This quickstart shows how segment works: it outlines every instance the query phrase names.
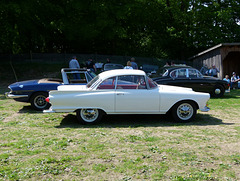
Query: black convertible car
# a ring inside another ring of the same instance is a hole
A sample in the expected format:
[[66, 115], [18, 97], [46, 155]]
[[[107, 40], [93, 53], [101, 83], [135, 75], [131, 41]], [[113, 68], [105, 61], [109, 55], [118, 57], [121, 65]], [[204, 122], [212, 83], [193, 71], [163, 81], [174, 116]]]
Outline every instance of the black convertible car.
[[153, 78], [154, 81], [159, 84], [170, 85], [185, 87], [191, 88], [195, 91], [202, 92], [211, 93], [209, 94], [213, 97], [221, 97], [224, 95], [225, 91], [229, 89], [229, 85], [226, 81], [216, 78], [208, 76], [203, 76], [197, 69], [190, 67], [185, 66], [187, 67], [176, 67], [164, 68], [167, 70], [163, 73], [162, 77]]

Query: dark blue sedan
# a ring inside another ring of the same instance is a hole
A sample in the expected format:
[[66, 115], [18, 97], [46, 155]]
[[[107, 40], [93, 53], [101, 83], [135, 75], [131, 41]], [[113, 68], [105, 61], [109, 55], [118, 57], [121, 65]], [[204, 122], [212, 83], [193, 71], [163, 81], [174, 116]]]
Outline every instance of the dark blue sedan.
[[[7, 87], [10, 89], [10, 92], [5, 93], [6, 97], [11, 98], [12, 98], [16, 101], [23, 102], [27, 102], [31, 103], [31, 107], [39, 111], [50, 108], [50, 104], [44, 100], [48, 97], [49, 91], [53, 90], [57, 90], [57, 86], [64, 84], [78, 84], [83, 85], [92, 80], [96, 75], [96, 74], [91, 71], [87, 69], [73, 69], [65, 68], [61, 70], [62, 75], [62, 79], [48, 78], [37, 80], [31, 80], [13, 83]], [[77, 74], [80, 78], [76, 79], [74, 75], [76, 75]]]

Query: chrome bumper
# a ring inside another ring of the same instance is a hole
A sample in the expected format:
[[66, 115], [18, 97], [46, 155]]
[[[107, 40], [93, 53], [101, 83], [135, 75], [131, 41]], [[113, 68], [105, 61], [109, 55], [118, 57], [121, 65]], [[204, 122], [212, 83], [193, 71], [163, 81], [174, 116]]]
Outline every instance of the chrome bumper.
[[230, 89], [228, 89], [224, 91], [226, 92], [224, 93], [230, 93]]
[[29, 96], [27, 95], [16, 95], [12, 94], [9, 92], [5, 92], [5, 97], [8, 98], [14, 98], [12, 99], [17, 98], [25, 98]]
[[202, 109], [199, 109], [203, 112], [207, 112], [211, 109], [210, 108], [206, 106]]
[[55, 111], [50, 108], [51, 109], [45, 110], [43, 110], [43, 113], [55, 113]]

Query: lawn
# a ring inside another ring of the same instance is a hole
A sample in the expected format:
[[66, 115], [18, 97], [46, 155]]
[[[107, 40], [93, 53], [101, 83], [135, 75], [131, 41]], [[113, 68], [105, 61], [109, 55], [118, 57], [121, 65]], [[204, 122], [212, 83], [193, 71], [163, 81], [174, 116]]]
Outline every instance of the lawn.
[[209, 106], [212, 109], [207, 113], [198, 112], [194, 122], [182, 124], [178, 123], [173, 123], [168, 117], [155, 115], [139, 116], [134, 115], [128, 116], [105, 116], [102, 122], [97, 125], [91, 126], [85, 126], [78, 123], [75, 114], [63, 114], [59, 113], [51, 114], [44, 114], [32, 110], [29, 104], [20, 103], [4, 97], [4, 93], [7, 89], [6, 84], [0, 84], [0, 180], [190, 180], [240, 180], [240, 108], [240, 90], [234, 90], [221, 99], [210, 99]]

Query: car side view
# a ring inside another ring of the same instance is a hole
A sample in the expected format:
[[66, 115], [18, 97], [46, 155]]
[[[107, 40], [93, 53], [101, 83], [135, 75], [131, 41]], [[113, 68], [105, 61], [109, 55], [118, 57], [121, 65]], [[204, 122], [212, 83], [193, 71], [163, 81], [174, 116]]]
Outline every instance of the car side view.
[[202, 111], [207, 111], [210, 109], [206, 105], [210, 97], [209, 93], [204, 93], [194, 92], [192, 89], [165, 85], [157, 85], [153, 80], [148, 77], [144, 71], [138, 70], [120, 69], [118, 70], [112, 70], [103, 72], [90, 81], [87, 85], [64, 85], [58, 86], [57, 90], [50, 91], [47, 100], [52, 105], [49, 110], [44, 110], [45, 113], [64, 112], [76, 112], [79, 121], [84, 124], [93, 124], [101, 120], [102, 116], [105, 114], [163, 114], [170, 113], [176, 122], [187, 122], [193, 120], [198, 108]]
[[226, 90], [228, 90], [230, 85], [226, 81], [218, 79], [218, 78], [207, 76], [203, 76], [197, 69], [190, 67], [176, 67], [172, 68], [166, 68], [165, 72], [163, 73], [162, 77], [157, 77], [152, 79], [158, 84], [163, 85], [169, 85], [185, 87], [192, 88], [194, 91], [203, 92], [209, 93], [212, 97], [216, 97], [218, 98], [223, 96]]
[[[84, 69], [74, 69], [65, 68], [61, 69], [62, 79], [50, 78], [46, 78], [38, 80], [30, 80], [18, 82], [12, 84], [7, 87], [11, 90], [10, 91], [5, 93], [6, 98], [11, 98], [15, 100], [16, 101], [23, 102], [27, 102], [31, 103], [31, 107], [36, 110], [41, 111], [50, 107], [50, 104], [45, 100], [48, 95], [49, 91], [53, 90], [57, 90], [57, 87], [60, 85], [76, 84], [83, 85], [92, 80], [96, 75], [92, 72], [90, 70]], [[82, 79], [75, 79], [73, 75], [75, 74], [79, 74], [81, 78]]]

